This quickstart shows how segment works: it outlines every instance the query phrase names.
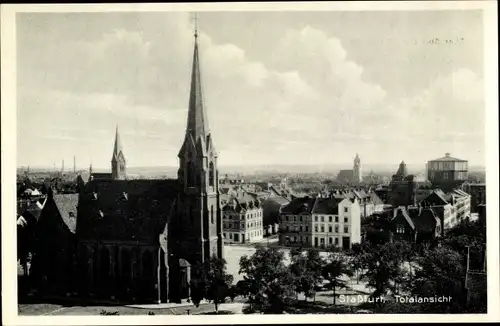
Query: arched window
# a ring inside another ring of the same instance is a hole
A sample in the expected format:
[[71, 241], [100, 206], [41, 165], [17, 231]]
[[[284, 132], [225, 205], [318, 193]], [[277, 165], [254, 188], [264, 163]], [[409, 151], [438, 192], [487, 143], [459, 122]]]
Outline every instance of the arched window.
[[214, 186], [214, 182], [215, 176], [214, 166], [213, 162], [210, 162], [209, 167], [209, 186]]
[[187, 164], [187, 169], [186, 173], [187, 185], [190, 186], [194, 186], [195, 182], [195, 170], [194, 163], [190, 161]]

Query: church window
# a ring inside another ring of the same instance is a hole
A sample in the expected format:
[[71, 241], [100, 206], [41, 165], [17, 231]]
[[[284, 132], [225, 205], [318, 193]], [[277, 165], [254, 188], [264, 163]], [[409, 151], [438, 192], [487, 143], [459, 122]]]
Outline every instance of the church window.
[[195, 167], [193, 162], [189, 161], [187, 164], [187, 182], [188, 186], [194, 186], [195, 182], [195, 177], [196, 179], [195, 172]]
[[209, 167], [209, 186], [214, 186], [214, 181], [215, 177], [214, 173], [215, 173], [214, 169], [214, 165], [213, 162], [210, 162]]

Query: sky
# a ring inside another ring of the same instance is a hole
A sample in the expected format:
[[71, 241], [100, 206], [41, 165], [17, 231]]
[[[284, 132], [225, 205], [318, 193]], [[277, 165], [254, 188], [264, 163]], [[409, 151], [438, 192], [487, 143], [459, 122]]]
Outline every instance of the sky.
[[[393, 164], [403, 160], [410, 164], [420, 164], [448, 153], [455, 157], [469, 160], [470, 165], [485, 165], [485, 121], [482, 13], [478, 11], [461, 11], [319, 12], [199, 12], [198, 17], [201, 71], [208, 121], [219, 156], [219, 165], [328, 164], [346, 164], [347, 169], [358, 152], [363, 164]], [[75, 155], [78, 168], [87, 168], [90, 163], [97, 168], [110, 168], [115, 129], [118, 124], [128, 166], [178, 166], [177, 155], [183, 140], [186, 125], [190, 74], [194, 41], [192, 15], [187, 12], [108, 13], [17, 13], [17, 166], [61, 166], [62, 159], [71, 169]]]

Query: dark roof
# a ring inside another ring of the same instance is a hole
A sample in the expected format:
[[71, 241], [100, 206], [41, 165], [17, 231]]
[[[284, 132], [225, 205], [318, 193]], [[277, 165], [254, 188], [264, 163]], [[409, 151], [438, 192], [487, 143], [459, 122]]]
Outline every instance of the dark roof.
[[78, 233], [84, 238], [117, 239], [129, 240], [141, 238], [154, 239], [163, 231], [172, 210], [173, 205], [178, 194], [178, 180], [170, 180], [94, 180], [87, 183], [81, 192], [78, 215]]
[[296, 214], [305, 213], [310, 214], [313, 208], [314, 208], [315, 200], [314, 198], [306, 197], [300, 197], [298, 198], [294, 198], [289, 204], [284, 206], [281, 211], [282, 213], [287, 214]]
[[401, 215], [403, 216], [413, 230], [415, 230], [415, 226], [410, 216], [408, 211], [403, 207], [400, 207], [395, 210], [394, 216], [391, 220], [391, 221], [395, 219], [397, 217]]
[[345, 199], [337, 198], [316, 198], [316, 201], [314, 207], [312, 211], [313, 214], [338, 214], [338, 206], [340, 202]]
[[75, 233], [76, 229], [77, 210], [79, 198], [78, 194], [54, 194], [53, 199], [55, 205], [58, 210], [61, 217], [71, 233]]
[[432, 160], [433, 161], [447, 161], [464, 162], [468, 162], [465, 160], [456, 158], [452, 157], [451, 157], [449, 153], [446, 153], [444, 157], [442, 157]]
[[451, 195], [445, 193], [440, 189], [435, 189], [434, 191], [422, 200], [422, 202], [424, 202], [428, 205], [447, 205], [451, 200]]
[[353, 179], [354, 173], [353, 175], [353, 170], [340, 170], [338, 174], [336, 179], [339, 181], [350, 181]]
[[424, 208], [418, 212], [415, 216], [412, 216], [412, 220], [415, 225], [418, 232], [427, 233], [435, 231], [436, 224], [440, 224], [440, 220], [432, 209], [428, 208]]
[[236, 195], [231, 195], [229, 198], [227, 203], [224, 207], [225, 210], [233, 210], [237, 212], [244, 211], [248, 209], [253, 209], [261, 207], [261, 202], [257, 196], [253, 194], [241, 192]]
[[92, 173], [89, 178], [88, 180], [90, 181], [93, 180], [108, 180], [112, 179], [112, 174], [110, 173]]

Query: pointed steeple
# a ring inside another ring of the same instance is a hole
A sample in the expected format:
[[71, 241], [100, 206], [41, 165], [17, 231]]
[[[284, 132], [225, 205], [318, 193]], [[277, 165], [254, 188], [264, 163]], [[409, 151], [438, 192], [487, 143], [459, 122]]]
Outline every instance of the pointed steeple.
[[206, 138], [209, 133], [208, 122], [204, 106], [203, 93], [201, 79], [198, 46], [198, 33], [196, 28], [194, 33], [195, 39], [192, 66], [191, 79], [187, 126], [186, 133], [191, 135], [196, 144], [201, 136], [206, 143]]
[[121, 141], [119, 133], [118, 126], [116, 126], [115, 139], [113, 154], [113, 160], [117, 160], [120, 155], [121, 152], [122, 154], [124, 159], [123, 149], [122, 148]]
[[111, 162], [112, 168], [112, 179], [124, 179], [126, 175], [126, 162], [122, 146], [118, 129], [118, 126], [116, 126], [115, 140], [112, 158]]

